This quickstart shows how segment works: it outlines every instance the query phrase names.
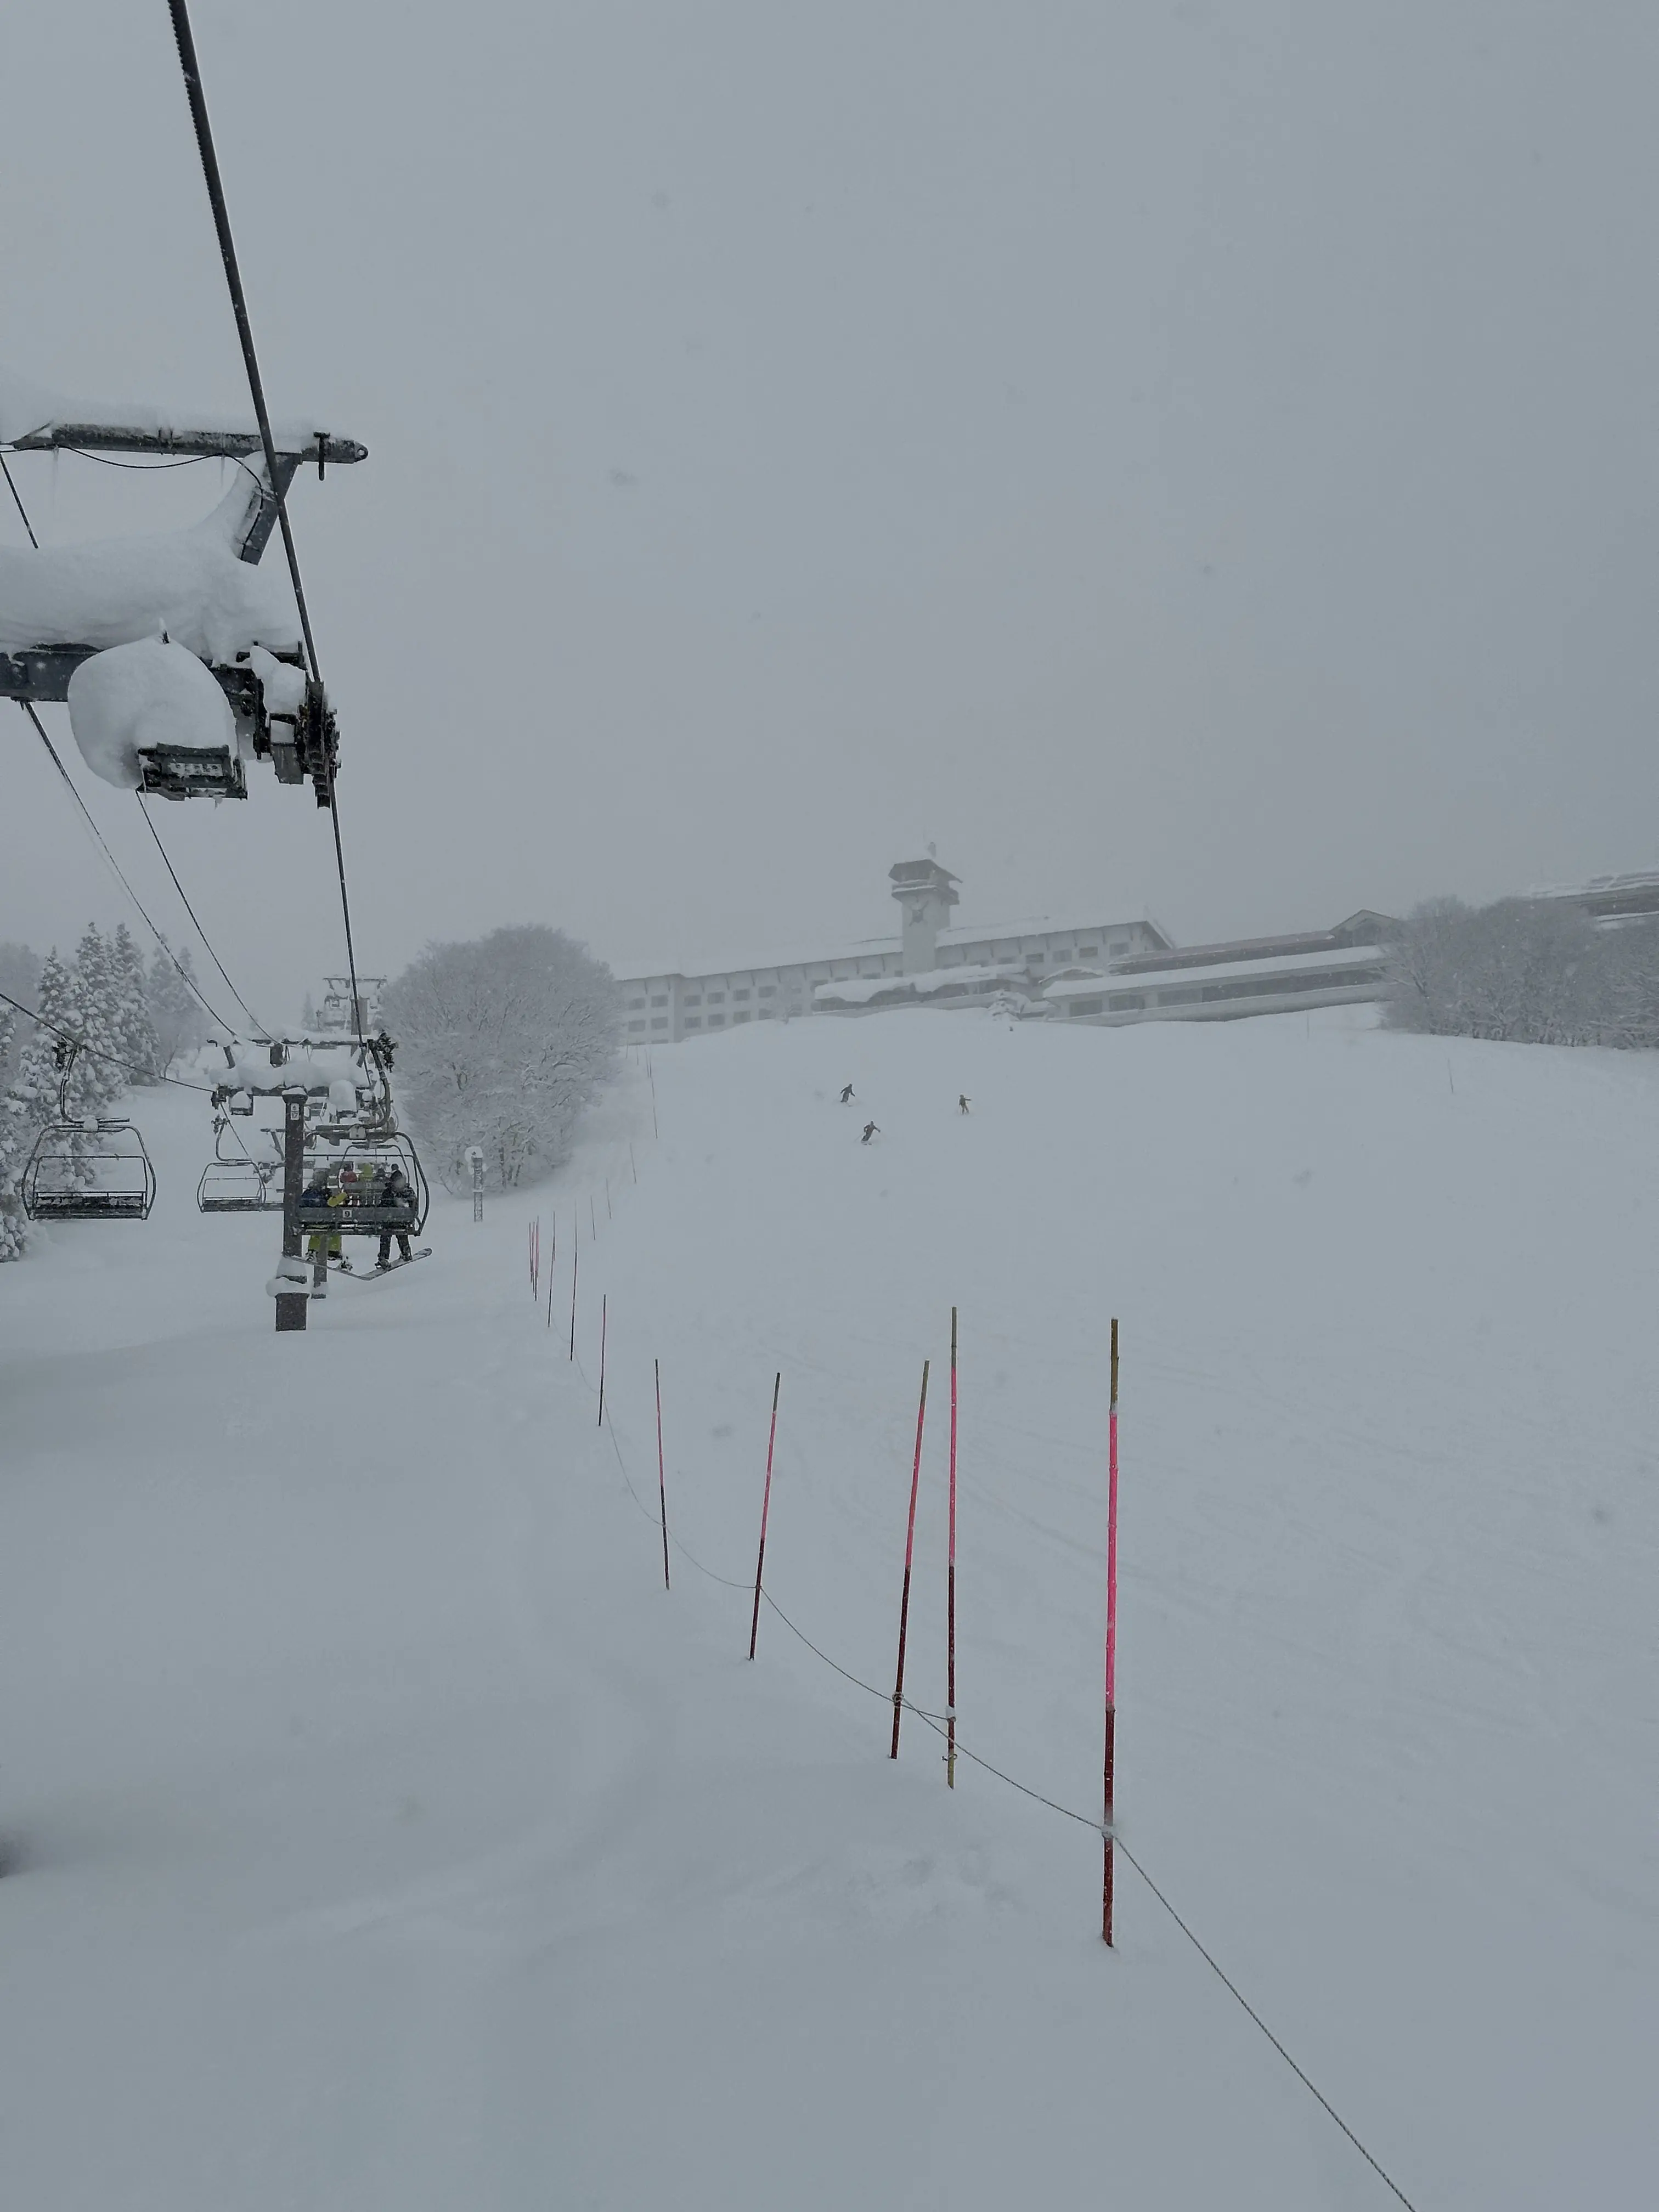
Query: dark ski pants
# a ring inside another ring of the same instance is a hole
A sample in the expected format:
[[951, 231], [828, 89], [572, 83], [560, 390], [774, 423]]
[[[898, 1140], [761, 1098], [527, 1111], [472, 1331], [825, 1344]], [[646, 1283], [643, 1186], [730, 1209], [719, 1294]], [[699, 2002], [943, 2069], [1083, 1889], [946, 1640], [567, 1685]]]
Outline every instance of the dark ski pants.
[[[384, 1266], [389, 1263], [391, 1246], [393, 1232], [388, 1230], [382, 1232], [380, 1243], [377, 1264]], [[399, 1231], [396, 1233], [401, 1260], [408, 1261], [412, 1257], [410, 1234]]]

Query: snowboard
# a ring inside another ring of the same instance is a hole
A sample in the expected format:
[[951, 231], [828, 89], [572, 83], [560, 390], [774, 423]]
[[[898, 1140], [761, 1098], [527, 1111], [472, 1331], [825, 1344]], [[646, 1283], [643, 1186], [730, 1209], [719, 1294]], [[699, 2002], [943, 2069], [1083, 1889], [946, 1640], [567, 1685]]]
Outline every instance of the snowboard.
[[408, 1261], [400, 1258], [391, 1261], [384, 1267], [375, 1265], [358, 1272], [348, 1269], [355, 1280], [366, 1283], [398, 1271], [405, 1267], [431, 1255], [431, 1248], [419, 1248], [414, 1251]]

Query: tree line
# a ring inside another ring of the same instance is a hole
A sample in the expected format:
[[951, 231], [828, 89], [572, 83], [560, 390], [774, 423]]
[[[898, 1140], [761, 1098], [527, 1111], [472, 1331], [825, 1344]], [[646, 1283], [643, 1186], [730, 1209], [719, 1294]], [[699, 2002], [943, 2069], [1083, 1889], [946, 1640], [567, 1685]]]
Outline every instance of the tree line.
[[[158, 945], [148, 967], [125, 923], [107, 936], [90, 923], [69, 961], [54, 949], [40, 961], [23, 946], [0, 947], [0, 988], [39, 1012], [39, 1023], [0, 1001], [0, 1263], [24, 1256], [29, 1231], [20, 1197], [22, 1172], [40, 1130], [63, 1112], [72, 1121], [92, 1120], [130, 1088], [161, 1081], [179, 1055], [205, 1040], [211, 1024], [193, 992], [189, 951], [174, 961]], [[64, 1035], [83, 1046], [65, 1074], [60, 1064], [59, 1048]]]
[[1404, 922], [1390, 948], [1386, 1011], [1389, 1026], [1407, 1030], [1521, 1042], [1645, 1048], [1659, 1045], [1659, 920], [1599, 927], [1583, 910], [1565, 901], [1512, 898], [1477, 908], [1449, 898], [1422, 905]]

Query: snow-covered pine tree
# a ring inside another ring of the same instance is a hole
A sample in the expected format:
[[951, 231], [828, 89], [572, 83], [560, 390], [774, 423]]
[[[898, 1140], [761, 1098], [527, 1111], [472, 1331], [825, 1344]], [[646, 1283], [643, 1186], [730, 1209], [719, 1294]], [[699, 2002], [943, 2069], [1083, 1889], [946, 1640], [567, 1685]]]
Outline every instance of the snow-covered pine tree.
[[[21, 1054], [19, 1073], [9, 1095], [9, 1103], [15, 1101], [27, 1127], [25, 1156], [41, 1127], [58, 1118], [61, 1090], [63, 1114], [71, 1121], [94, 1119], [101, 1102], [95, 1076], [89, 1078], [90, 1063], [84, 1054], [76, 1054], [64, 1078], [59, 1060], [69, 1049], [60, 1031], [75, 1040], [82, 1035], [82, 1021], [78, 976], [59, 959], [54, 948], [42, 964], [37, 1002], [42, 1020], [35, 1024]], [[77, 1157], [82, 1147], [73, 1141], [69, 1149]]]
[[143, 957], [125, 923], [118, 925], [110, 948], [112, 969], [117, 994], [121, 1058], [128, 1065], [130, 1083], [150, 1083], [155, 1081], [157, 1042], [149, 1009], [146, 975]]
[[122, 1025], [118, 982], [112, 957], [112, 948], [94, 923], [89, 923], [76, 949], [75, 978], [79, 1004], [78, 1031], [85, 1049], [73, 1073], [95, 1111], [110, 1104], [126, 1090], [128, 1079], [121, 1066]]
[[[13, 1085], [0, 1095], [0, 1263], [22, 1258], [26, 1249], [28, 1225], [21, 1200], [21, 1179], [34, 1133], [22, 1100]], [[0, 1003], [0, 1065], [9, 1064], [21, 1019], [10, 1008]]]
[[179, 971], [194, 975], [188, 947], [181, 953], [177, 969], [165, 950], [158, 944], [150, 961], [146, 992], [149, 1018], [157, 1042], [156, 1062], [158, 1074], [165, 1074], [179, 1055], [210, 1034], [202, 1007]]

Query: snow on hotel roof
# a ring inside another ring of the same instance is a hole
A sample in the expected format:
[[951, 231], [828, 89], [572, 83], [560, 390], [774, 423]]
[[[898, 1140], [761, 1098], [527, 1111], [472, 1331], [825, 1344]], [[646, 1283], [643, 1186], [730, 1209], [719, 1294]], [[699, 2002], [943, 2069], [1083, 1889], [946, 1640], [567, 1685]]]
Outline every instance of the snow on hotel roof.
[[1270, 988], [1275, 978], [1329, 969], [1337, 969], [1380, 962], [1386, 957], [1382, 947], [1371, 945], [1154, 971], [1149, 973], [1114, 971], [1091, 977], [1056, 981], [1042, 994], [1045, 999], [1060, 1000], [1083, 994], [1098, 995], [1102, 991], [1139, 993], [1237, 979], [1258, 979], [1265, 990]]
[[818, 984], [812, 995], [817, 1004], [866, 1005], [878, 996], [913, 994], [924, 997], [974, 984], [1018, 981], [1019, 970], [1006, 965], [997, 967], [961, 963], [951, 967], [911, 974], [842, 980]]
[[[829, 953], [820, 948], [773, 956], [757, 962], [749, 959], [686, 961], [654, 967], [635, 965], [619, 972], [618, 981], [636, 981], [656, 976], [681, 975], [690, 980], [742, 974], [757, 974], [901, 953], [902, 939], [894, 934], [860, 940]], [[1097, 918], [1081, 923], [1042, 917], [1030, 917], [993, 925], [959, 925], [939, 931], [937, 941], [940, 947], [1016, 940], [1027, 936], [1085, 935], [1139, 926], [1152, 929], [1166, 946], [1173, 942], [1156, 923], [1139, 917], [1107, 922]]]

